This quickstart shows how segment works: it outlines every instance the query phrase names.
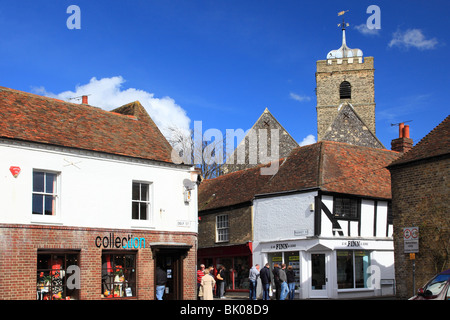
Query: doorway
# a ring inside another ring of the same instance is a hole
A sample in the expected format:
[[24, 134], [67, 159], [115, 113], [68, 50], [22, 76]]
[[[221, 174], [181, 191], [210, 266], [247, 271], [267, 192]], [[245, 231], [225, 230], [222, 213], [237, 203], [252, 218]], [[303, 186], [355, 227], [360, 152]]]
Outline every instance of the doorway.
[[310, 294], [310, 298], [328, 298], [327, 289], [328, 278], [327, 271], [327, 262], [326, 264], [327, 256], [325, 253], [310, 253], [311, 273], [311, 281]]
[[[183, 271], [182, 273], [183, 257], [179, 250], [162, 249], [157, 252], [155, 260], [155, 280], [156, 278], [156, 270], [158, 266], [165, 272], [167, 276], [167, 280], [163, 297], [163, 300], [183, 300]], [[156, 299], [156, 284], [154, 290], [155, 294]]]

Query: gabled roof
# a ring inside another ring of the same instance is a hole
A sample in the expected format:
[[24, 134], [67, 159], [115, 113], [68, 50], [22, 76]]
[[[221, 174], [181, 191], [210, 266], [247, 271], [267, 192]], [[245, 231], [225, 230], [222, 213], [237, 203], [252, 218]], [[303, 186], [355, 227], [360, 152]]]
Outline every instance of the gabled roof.
[[392, 163], [389, 167], [405, 164], [412, 162], [436, 157], [450, 154], [450, 114], [436, 127], [430, 132], [410, 150], [404, 154], [398, 159]]
[[203, 181], [199, 189], [199, 211], [210, 210], [246, 202], [252, 201], [256, 195], [273, 194], [317, 188], [323, 191], [374, 198], [391, 199], [391, 187], [390, 174], [386, 166], [396, 159], [401, 154], [392, 151], [352, 145], [345, 143], [326, 141], [322, 141], [317, 143], [301, 147], [295, 148], [288, 157], [279, 160], [279, 169], [273, 176], [264, 176], [260, 174], [261, 166], [239, 171], [208, 180]]
[[119, 155], [158, 161], [171, 162], [171, 147], [165, 138], [138, 101], [116, 109], [115, 112], [109, 112], [93, 106], [70, 103], [60, 100], [41, 96], [7, 88], [0, 86], [0, 137], [86, 150], [96, 151]]
[[[261, 136], [261, 130], [265, 130], [266, 137], [266, 141], [262, 141], [263, 145], [265, 145], [267, 149], [263, 154], [271, 153], [271, 144], [272, 134], [271, 130], [277, 130], [278, 136], [278, 159], [287, 156], [298, 144], [267, 108], [263, 112], [242, 140], [233, 152], [228, 158], [233, 159], [232, 164], [224, 164], [223, 171], [226, 173], [253, 167], [257, 165], [256, 163], [249, 163], [251, 162], [249, 154], [253, 154], [260, 158], [259, 142], [258, 142]], [[244, 163], [239, 163], [238, 156], [243, 148], [245, 156]], [[256, 162], [258, 163], [263, 162], [258, 158]]]
[[375, 135], [358, 115], [350, 103], [345, 103], [339, 106], [339, 111], [332, 123], [325, 132], [324, 136], [322, 140], [341, 142], [349, 143], [355, 145], [386, 149]]

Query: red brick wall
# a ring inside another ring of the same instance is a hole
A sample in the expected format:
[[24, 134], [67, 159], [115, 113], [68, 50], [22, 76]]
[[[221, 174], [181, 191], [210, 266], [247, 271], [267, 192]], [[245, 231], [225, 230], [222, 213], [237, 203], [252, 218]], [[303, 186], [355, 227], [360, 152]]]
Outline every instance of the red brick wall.
[[154, 299], [154, 262], [149, 243], [153, 242], [166, 243], [185, 243], [192, 246], [183, 262], [183, 299], [188, 300], [196, 300], [196, 249], [195, 242], [198, 236], [192, 233], [131, 230], [83, 228], [78, 228], [55, 226], [14, 225], [0, 224], [0, 268], [2, 276], [0, 278], [0, 299], [4, 300], [15, 299], [23, 299], [32, 300], [36, 299], [37, 249], [73, 249], [80, 250], [80, 259], [79, 264], [81, 275], [80, 299], [85, 300], [101, 299], [101, 269], [102, 247], [98, 248], [94, 243], [97, 236], [103, 237], [113, 233], [117, 236], [124, 237], [131, 234], [135, 237], [146, 239], [146, 248], [137, 249], [137, 282], [136, 286], [138, 299]]

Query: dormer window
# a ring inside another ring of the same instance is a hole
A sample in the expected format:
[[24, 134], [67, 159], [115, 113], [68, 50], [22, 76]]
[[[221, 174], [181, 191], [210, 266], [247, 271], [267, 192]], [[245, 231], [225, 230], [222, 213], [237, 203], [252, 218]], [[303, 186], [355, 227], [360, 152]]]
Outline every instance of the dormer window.
[[340, 99], [351, 99], [351, 86], [349, 82], [347, 81], [343, 81], [340, 85]]

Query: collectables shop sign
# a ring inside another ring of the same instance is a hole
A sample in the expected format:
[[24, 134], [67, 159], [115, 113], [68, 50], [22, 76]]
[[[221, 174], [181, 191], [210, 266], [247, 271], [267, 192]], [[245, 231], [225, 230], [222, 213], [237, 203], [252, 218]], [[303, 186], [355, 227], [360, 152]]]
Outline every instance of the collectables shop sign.
[[95, 239], [95, 247], [99, 248], [122, 249], [120, 248], [128, 249], [132, 249], [145, 248], [146, 246], [145, 238], [139, 238], [129, 234], [125, 237], [117, 236], [113, 233], [109, 233], [109, 235], [103, 236], [97, 236]]

